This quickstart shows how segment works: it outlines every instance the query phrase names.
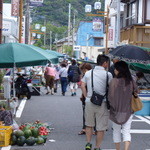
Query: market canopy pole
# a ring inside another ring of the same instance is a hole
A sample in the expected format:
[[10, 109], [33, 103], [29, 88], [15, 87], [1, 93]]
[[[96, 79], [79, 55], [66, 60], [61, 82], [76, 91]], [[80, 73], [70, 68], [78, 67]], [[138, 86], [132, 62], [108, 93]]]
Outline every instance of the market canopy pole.
[[2, 26], [3, 14], [2, 16], [3, 8], [3, 0], [0, 0], [0, 45], [2, 42]]
[[23, 0], [20, 0], [19, 11], [19, 19], [20, 17], [19, 22], [19, 43], [22, 43], [22, 37], [21, 39], [22, 35], [22, 26], [23, 12]]

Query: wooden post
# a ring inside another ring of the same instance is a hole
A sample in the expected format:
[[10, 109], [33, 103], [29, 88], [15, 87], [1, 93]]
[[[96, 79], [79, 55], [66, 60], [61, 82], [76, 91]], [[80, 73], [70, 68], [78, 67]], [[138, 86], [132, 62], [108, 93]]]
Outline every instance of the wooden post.
[[109, 9], [107, 5], [107, 11], [106, 24], [106, 43], [105, 54], [108, 54], [108, 40], [109, 26]]
[[2, 42], [2, 28], [3, 16], [2, 11], [3, 13], [3, 0], [0, 0], [0, 45]]
[[23, 0], [20, 0], [20, 4], [19, 7], [20, 5], [19, 9], [20, 7], [19, 12], [19, 19], [20, 17], [19, 22], [19, 43], [23, 42], [22, 41], [22, 26], [23, 12]]

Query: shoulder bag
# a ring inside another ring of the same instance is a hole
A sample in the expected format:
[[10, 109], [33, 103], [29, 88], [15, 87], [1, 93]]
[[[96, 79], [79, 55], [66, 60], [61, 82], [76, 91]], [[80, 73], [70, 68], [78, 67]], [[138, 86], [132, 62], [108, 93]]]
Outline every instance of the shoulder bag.
[[92, 93], [91, 102], [96, 105], [101, 106], [102, 103], [106, 95], [106, 93], [104, 96], [99, 94], [94, 91], [93, 78], [93, 70], [92, 68], [91, 75], [91, 79], [92, 89]]
[[143, 107], [142, 101], [141, 100], [135, 91], [134, 84], [132, 80], [133, 88], [133, 90], [131, 103], [131, 107], [134, 112], [141, 110]]

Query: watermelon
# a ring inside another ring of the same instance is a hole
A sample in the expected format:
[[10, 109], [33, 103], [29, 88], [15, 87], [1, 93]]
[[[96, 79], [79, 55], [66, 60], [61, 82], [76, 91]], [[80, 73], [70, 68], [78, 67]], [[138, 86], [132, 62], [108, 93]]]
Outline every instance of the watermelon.
[[15, 131], [14, 135], [15, 134], [17, 138], [21, 136], [24, 136], [24, 132], [22, 130], [19, 130]]
[[24, 136], [27, 138], [33, 135], [32, 134], [32, 133], [30, 129], [28, 129], [24, 131]]
[[39, 136], [42, 137], [44, 139], [44, 143], [46, 143], [47, 137], [48, 136]]
[[39, 136], [37, 139], [37, 142], [35, 143], [39, 144], [43, 144], [44, 143], [44, 139], [43, 138]]
[[18, 146], [23, 146], [25, 144], [26, 140], [27, 139], [23, 136], [20, 136], [19, 138], [18, 136], [17, 143]]
[[31, 146], [35, 144], [35, 138], [33, 137], [28, 137], [30, 138], [26, 139], [26, 144], [29, 146]]
[[13, 145], [15, 145], [17, 141], [17, 139], [16, 135], [11, 134], [13, 135], [11, 135], [11, 140], [10, 144]]
[[32, 132], [32, 136], [36, 138], [37, 136], [38, 138], [39, 133], [38, 128], [34, 128], [30, 131]]

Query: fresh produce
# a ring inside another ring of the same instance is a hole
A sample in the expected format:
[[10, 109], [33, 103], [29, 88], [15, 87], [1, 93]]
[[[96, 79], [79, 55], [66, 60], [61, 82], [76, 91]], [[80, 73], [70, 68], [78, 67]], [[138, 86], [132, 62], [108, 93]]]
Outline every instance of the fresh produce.
[[17, 141], [17, 139], [16, 135], [13, 135], [12, 133], [11, 140], [11, 145], [15, 145]]
[[18, 136], [17, 143], [18, 146], [23, 146], [25, 144], [26, 140], [27, 139], [23, 136], [20, 136], [19, 138]]
[[32, 133], [30, 129], [26, 129], [24, 132], [24, 136], [27, 138], [28, 138], [33, 135], [32, 134]]
[[46, 143], [47, 137], [50, 132], [50, 128], [47, 123], [42, 123], [38, 120], [33, 123], [28, 123], [22, 124], [19, 128], [19, 130], [13, 132], [12, 134], [11, 141], [11, 145], [15, 145], [15, 144], [19, 146], [23, 146], [26, 142], [26, 145], [31, 146], [35, 144], [42, 144]]
[[17, 138], [21, 136], [24, 136], [24, 132], [22, 130], [18, 130], [13, 133], [15, 134]]
[[39, 136], [37, 139], [37, 142], [35, 143], [39, 144], [43, 144], [44, 143], [44, 139], [43, 138]]
[[32, 136], [36, 138], [37, 137], [39, 136], [39, 132], [38, 128], [33, 128], [31, 129], [32, 135]]
[[30, 138], [26, 139], [26, 144], [29, 146], [31, 146], [35, 144], [36, 142], [34, 137], [28, 137]]

